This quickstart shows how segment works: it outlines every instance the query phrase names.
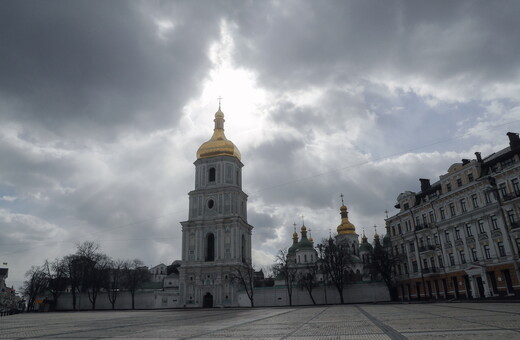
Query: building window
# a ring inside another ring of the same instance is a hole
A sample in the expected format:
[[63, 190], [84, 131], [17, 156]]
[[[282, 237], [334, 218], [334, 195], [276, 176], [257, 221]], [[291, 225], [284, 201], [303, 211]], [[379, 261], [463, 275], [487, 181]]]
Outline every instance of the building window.
[[393, 226], [391, 227], [393, 236], [396, 236], [396, 233], [395, 226]]
[[423, 247], [424, 245], [424, 240], [421, 236], [421, 238], [419, 238], [419, 243], [420, 247]]
[[399, 255], [399, 252], [397, 244], [396, 246], [394, 246], [395, 255]]
[[430, 221], [431, 223], [435, 223], [435, 216], [433, 211], [430, 211], [429, 214]]
[[437, 257], [440, 269], [441, 268], [444, 266], [443, 263], [442, 255], [438, 255]]
[[471, 225], [469, 224], [466, 225], [466, 229], [467, 235], [468, 237], [473, 236], [472, 231]]
[[478, 258], [476, 248], [471, 248], [472, 257], [473, 261], [478, 261]]
[[446, 230], [445, 233], [445, 240], [446, 242], [450, 242], [449, 231]]
[[401, 251], [404, 255], [406, 253], [405, 248], [405, 244], [403, 243], [401, 243]]
[[413, 242], [410, 242], [409, 244], [409, 248], [410, 252], [414, 252], [415, 250], [415, 246]]
[[433, 268], [437, 267], [435, 265], [435, 261], [434, 257], [431, 257], [430, 260], [431, 268], [435, 269]]
[[402, 234], [402, 229], [400, 223], [397, 224], [399, 236], [400, 235]]
[[455, 181], [457, 182], [457, 186], [460, 187], [461, 187], [463, 183], [462, 184], [462, 179], [459, 178]]
[[519, 252], [520, 254], [520, 238], [516, 238], [515, 240], [517, 248], [517, 252]]
[[479, 232], [480, 234], [485, 233], [484, 224], [483, 220], [478, 220], [478, 226]]
[[455, 214], [455, 207], [454, 203], [450, 203], [449, 205], [450, 213], [452, 217], [455, 216], [456, 212]]
[[428, 225], [427, 224], [427, 219], [426, 214], [422, 214], [422, 221], [424, 226]]
[[405, 263], [403, 265], [405, 273], [406, 274], [410, 273], [409, 272], [408, 269], [408, 265], [409, 264]]
[[472, 182], [474, 179], [473, 174], [469, 173], [467, 177], [468, 177], [468, 182]]
[[500, 194], [503, 199], [506, 198], [507, 194], [506, 184], [505, 183], [501, 183], [499, 186], [498, 191], [499, 189]]
[[215, 182], [216, 176], [216, 169], [213, 167], [212, 166], [209, 170], [209, 174], [208, 181], [211, 182]]
[[445, 215], [445, 211], [444, 207], [440, 207], [439, 209], [441, 220], [443, 220], [447, 217]]
[[460, 240], [461, 239], [460, 230], [459, 228], [455, 228], [455, 234], [456, 240]]
[[206, 255], [205, 260], [208, 261], [214, 261], [215, 253], [215, 240], [214, 235], [215, 234], [211, 233], [207, 235], [206, 240]]
[[471, 196], [473, 208], [478, 208], [478, 198], [477, 194], [474, 194]]
[[516, 223], [516, 219], [515, 214], [513, 210], [509, 210], [508, 209], [507, 214], [510, 224], [514, 224]]
[[497, 244], [499, 252], [499, 255], [502, 257], [506, 256], [505, 250], [503, 242], [498, 242]]
[[466, 201], [465, 199], [461, 199], [460, 202], [461, 210], [462, 212], [466, 212], [467, 210], [466, 205]]
[[449, 256], [450, 265], [453, 266], [455, 265], [455, 261], [453, 253], [450, 253], [448, 254]]
[[418, 266], [416, 261], [414, 261], [412, 262], [413, 272], [418, 272]]
[[488, 245], [484, 245], [483, 248], [484, 248], [484, 252], [486, 259], [491, 259], [490, 250], [489, 246]]
[[424, 258], [423, 261], [423, 269], [426, 269], [427, 271], [428, 267], [428, 262], [426, 258]]
[[460, 259], [462, 264], [465, 264], [466, 263], [465, 254], [463, 250], [461, 250], [460, 252], [459, 250]]
[[488, 191], [487, 191], [484, 193], [485, 199], [486, 204], [490, 204], [492, 202], [491, 197], [491, 193]]
[[516, 178], [512, 180], [511, 181], [513, 188], [513, 190], [516, 196], [520, 196], [520, 184], [518, 179]]
[[447, 183], [446, 188], [447, 186], [447, 190], [448, 192], [452, 190], [451, 185], [450, 183]]
[[416, 224], [416, 227], [419, 227], [420, 225], [420, 218], [417, 216], [415, 220]]
[[497, 217], [493, 215], [491, 216], [490, 217], [491, 222], [492, 230], [496, 230], [499, 229], [498, 224]]
[[431, 239], [429, 236], [425, 239], [427, 240], [427, 245], [430, 246], [431, 246]]
[[439, 245], [439, 238], [437, 233], [435, 233], [434, 236], [434, 241], [435, 245]]

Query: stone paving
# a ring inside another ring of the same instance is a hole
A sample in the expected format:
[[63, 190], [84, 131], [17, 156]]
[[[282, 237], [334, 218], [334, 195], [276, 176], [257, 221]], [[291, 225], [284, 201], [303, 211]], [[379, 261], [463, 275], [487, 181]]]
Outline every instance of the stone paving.
[[372, 304], [283, 308], [171, 310], [32, 313], [9, 316], [0, 318], [0, 339], [141, 339], [165, 338], [174, 339], [285, 339], [291, 340], [332, 339], [484, 339], [520, 339], [520, 303], [437, 303], [433, 304]]

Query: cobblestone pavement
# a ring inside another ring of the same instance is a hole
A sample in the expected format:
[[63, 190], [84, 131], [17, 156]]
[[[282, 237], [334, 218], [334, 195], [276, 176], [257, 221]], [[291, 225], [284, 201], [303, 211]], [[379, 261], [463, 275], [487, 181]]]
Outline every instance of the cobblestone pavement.
[[0, 339], [10, 339], [50, 338], [55, 339], [124, 339], [139, 338], [202, 339], [280, 339], [299, 340], [322, 339], [467, 339], [520, 339], [520, 303], [437, 303], [433, 304], [404, 304], [321, 306], [314, 307], [235, 309], [127, 311], [71, 312], [53, 313], [32, 313], [15, 315], [0, 318]]

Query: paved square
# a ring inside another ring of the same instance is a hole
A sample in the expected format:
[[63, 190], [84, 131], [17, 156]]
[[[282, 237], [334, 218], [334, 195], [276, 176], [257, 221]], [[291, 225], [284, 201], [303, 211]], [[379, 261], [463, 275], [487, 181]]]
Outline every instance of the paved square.
[[70, 339], [130, 339], [134, 338], [205, 339], [287, 339], [294, 340], [337, 339], [502, 339], [520, 339], [520, 303], [437, 303], [433, 304], [409, 304], [355, 305], [278, 308], [187, 310], [112, 311], [40, 313], [21, 314], [0, 318], [0, 339], [31, 339], [35, 338]]

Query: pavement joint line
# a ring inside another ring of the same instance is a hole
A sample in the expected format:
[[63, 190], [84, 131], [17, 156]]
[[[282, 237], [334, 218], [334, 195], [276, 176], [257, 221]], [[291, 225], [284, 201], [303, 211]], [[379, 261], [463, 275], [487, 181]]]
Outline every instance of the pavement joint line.
[[408, 338], [390, 326], [381, 321], [377, 318], [373, 316], [368, 312], [358, 305], [354, 306], [364, 315], [387, 335], [392, 339], [395, 340], [404, 340], [408, 339]]
[[307, 324], [313, 319], [317, 317], [323, 313], [331, 307], [323, 307], [323, 308], [319, 313], [315, 314], [309, 319], [307, 321], [303, 322], [295, 329], [291, 332], [280, 339], [281, 340], [291, 336], [303, 327], [303, 326]]
[[[475, 308], [464, 307], [460, 306], [450, 305], [447, 305], [442, 307], [445, 307], [459, 309], [465, 309], [479, 311], [483, 311], [483, 309]], [[516, 314], [520, 315], [520, 312], [512, 312], [493, 310], [484, 310], [486, 311], [490, 311], [498, 313], [512, 314]]]
[[[124, 328], [130, 326], [135, 325], [135, 320], [129, 318], [125, 318], [128, 322], [122, 325], [113, 326], [109, 327], [99, 328], [96, 330], [107, 330], [120, 328]], [[22, 337], [16, 337], [13, 339], [22, 340], [38, 338], [47, 338], [55, 336], [70, 334], [69, 332], [59, 332], [61, 333], [47, 334], [49, 335], [31, 336], [30, 338]], [[150, 322], [140, 323], [140, 325], [146, 325], [161, 324], [164, 320], [157, 320]], [[193, 319], [197, 319], [201, 316], [196, 316], [194, 317], [189, 317], [181, 318], [174, 321], [188, 320]], [[92, 332], [91, 328], [86, 330], [80, 330], [75, 333], [83, 333]], [[100, 337], [89, 337], [94, 338], [100, 339], [105, 337], [98, 338]], [[80, 337], [76, 334], [75, 337]], [[227, 312], [231, 314], [231, 311]]]
[[[456, 317], [451, 316], [450, 318], [452, 319], [461, 321], [475, 324], [480, 325], [484, 325], [489, 327], [493, 327], [495, 330], [499, 330], [499, 329], [503, 330], [512, 331], [520, 333], [520, 331], [513, 328], [506, 328], [489, 324], [484, 322], [471, 321], [464, 319], [463, 319]], [[421, 313], [429, 314], [435, 316], [439, 317], [444, 317], [444, 315], [427, 311], [421, 311]], [[409, 310], [408, 309], [402, 306], [397, 306], [395, 307], [407, 310]], [[472, 310], [479, 311], [484, 311], [481, 309], [474, 309]], [[508, 314], [519, 314], [517, 313], [509, 313], [505, 312]], [[461, 309], [463, 308], [465, 307], [461, 307]]]
[[[246, 321], [244, 322], [220, 328], [206, 332], [200, 333], [196, 335], [185, 337], [180, 337], [179, 340], [184, 340], [196, 338], [211, 334], [217, 331], [220, 331], [232, 328], [246, 324], [250, 323], [253, 321]], [[294, 308], [290, 309], [289, 309], [284, 312], [274, 315], [270, 315], [263, 318], [255, 319], [253, 322], [255, 322], [268, 319], [273, 317], [274, 316], [278, 316], [282, 315], [287, 314], [294, 311], [295, 309]]]

